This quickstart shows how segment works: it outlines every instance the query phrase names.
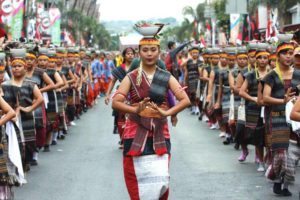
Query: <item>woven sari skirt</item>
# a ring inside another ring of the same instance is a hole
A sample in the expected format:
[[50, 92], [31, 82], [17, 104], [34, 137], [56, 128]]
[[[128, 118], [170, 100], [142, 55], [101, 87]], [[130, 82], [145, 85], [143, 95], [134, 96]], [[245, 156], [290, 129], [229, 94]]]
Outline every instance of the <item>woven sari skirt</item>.
[[81, 92], [76, 90], [75, 93], [75, 105], [80, 105], [80, 99], [81, 93], [80, 95]]
[[41, 147], [45, 145], [46, 140], [46, 136], [47, 128], [46, 129], [47, 122], [45, 106], [43, 103], [41, 106], [37, 108], [34, 112], [35, 123], [36, 135], [36, 145], [39, 147]]
[[161, 156], [155, 155], [148, 155], [133, 157], [129, 157], [125, 156], [123, 159], [123, 167], [125, 180], [130, 199], [134, 200], [143, 199], [158, 199], [164, 200], [168, 199], [170, 175], [169, 174], [169, 162], [170, 158], [169, 154], [165, 154]]
[[65, 106], [63, 97], [62, 92], [56, 92], [57, 100], [58, 112], [59, 114], [64, 112], [64, 110]]
[[246, 105], [245, 111], [246, 115], [246, 119], [244, 137], [243, 137], [245, 145], [246, 144], [251, 144], [257, 146], [264, 146], [265, 128], [263, 123], [263, 119], [261, 117], [261, 107], [258, 106], [251, 102]]
[[188, 93], [190, 100], [193, 105], [196, 103], [196, 94], [198, 83], [198, 79], [190, 79], [192, 80], [188, 80]]
[[285, 112], [280, 113], [278, 112], [272, 112], [269, 114], [271, 114], [268, 120], [270, 132], [271, 132], [271, 148], [273, 151], [279, 149], [287, 149], [289, 146], [290, 133], [290, 129], [287, 123], [286, 122]]
[[36, 143], [35, 142], [36, 140], [35, 131], [35, 123], [33, 115], [33, 112], [28, 113], [22, 112], [21, 111], [22, 128], [23, 129], [24, 139], [25, 143], [32, 142]]
[[295, 180], [295, 161], [289, 154], [287, 149], [280, 149], [282, 150], [277, 150], [272, 152], [273, 158], [272, 163], [269, 167], [266, 173], [267, 178], [274, 181], [279, 182], [280, 182], [283, 177], [284, 184], [285, 183], [293, 183]]
[[66, 130], [67, 125], [66, 127], [65, 112], [65, 102], [63, 98], [63, 93], [61, 92], [56, 92], [58, 105], [58, 120], [59, 120], [58, 124], [58, 128], [61, 130]]
[[56, 122], [58, 110], [58, 106], [57, 101], [56, 92], [54, 91], [50, 91], [48, 92], [47, 92], [49, 100], [49, 102], [46, 110], [48, 123], [52, 124]]
[[67, 105], [75, 105], [75, 92], [73, 88], [68, 88], [67, 91]]
[[221, 103], [222, 107], [222, 121], [221, 125], [223, 126], [227, 124], [228, 124], [229, 120], [230, 103], [230, 99], [231, 91], [229, 87], [223, 87], [222, 104]]

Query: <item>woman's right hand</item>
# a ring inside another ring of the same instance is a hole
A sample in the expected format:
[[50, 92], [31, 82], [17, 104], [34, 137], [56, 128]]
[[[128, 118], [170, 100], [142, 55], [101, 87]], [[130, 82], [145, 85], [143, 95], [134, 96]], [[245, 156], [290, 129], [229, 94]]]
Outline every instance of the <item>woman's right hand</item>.
[[150, 98], [148, 97], [146, 98], [140, 102], [139, 101], [138, 105], [136, 109], [136, 113], [138, 114], [145, 109], [148, 104], [150, 100]]
[[289, 102], [293, 97], [294, 99], [294, 97], [296, 93], [294, 92], [292, 92], [292, 88], [288, 88], [288, 89], [285, 95], [284, 96], [284, 103], [285, 103]]

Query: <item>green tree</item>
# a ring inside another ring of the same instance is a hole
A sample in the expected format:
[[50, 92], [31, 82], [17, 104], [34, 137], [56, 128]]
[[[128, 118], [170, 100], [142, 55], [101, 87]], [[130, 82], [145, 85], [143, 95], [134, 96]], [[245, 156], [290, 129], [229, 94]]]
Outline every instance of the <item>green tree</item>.
[[[193, 34], [193, 31], [196, 31], [196, 35], [194, 35], [194, 39], [196, 39], [197, 40], [200, 33], [198, 32], [199, 26], [204, 27], [205, 17], [204, 19], [204, 14], [206, 3], [199, 3], [195, 9], [190, 6], [184, 7], [183, 10], [183, 15], [186, 17], [188, 17], [192, 18], [192, 21], [190, 21], [186, 18], [185, 17], [185, 21], [180, 25], [184, 28], [188, 28], [188, 30], [192, 30], [191, 34]], [[179, 37], [181, 37], [185, 34], [178, 33], [182, 36]], [[195, 28], [195, 24], [196, 22], [196, 26]]]

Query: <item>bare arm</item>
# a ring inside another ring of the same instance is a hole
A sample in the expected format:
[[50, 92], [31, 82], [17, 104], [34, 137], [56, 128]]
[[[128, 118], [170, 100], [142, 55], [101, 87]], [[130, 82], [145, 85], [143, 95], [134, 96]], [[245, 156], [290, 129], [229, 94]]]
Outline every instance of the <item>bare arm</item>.
[[63, 75], [62, 74], [62, 79], [64, 84], [61, 88], [60, 87], [61, 91], [67, 90], [65, 89], [69, 88], [69, 86], [68, 81], [67, 81], [65, 76]]
[[253, 102], [257, 103], [257, 98], [255, 97], [250, 96], [247, 91], [248, 91], [248, 82], [246, 78], [245, 81], [244, 81], [242, 86], [239, 91], [239, 96], [240, 96], [245, 99], [249, 101], [253, 101]]
[[234, 87], [234, 90], [233, 90], [236, 95], [239, 95], [239, 91], [243, 84], [244, 80], [244, 79], [241, 73], [239, 73], [237, 79], [236, 83]]
[[177, 80], [172, 76], [171, 77], [169, 81], [169, 87], [175, 96], [178, 102], [177, 104], [168, 110], [166, 111], [165, 116], [171, 116], [175, 115], [184, 109], [191, 104], [189, 99], [186, 93], [181, 87]]
[[209, 78], [208, 89], [207, 102], [211, 102], [212, 94], [213, 96], [212, 92], [213, 94], [213, 90], [215, 75], [214, 71], [211, 71]]
[[298, 121], [299, 123], [300, 119], [300, 98], [298, 98], [293, 108], [290, 116], [291, 120]]
[[219, 77], [219, 83], [218, 94], [216, 104], [218, 104], [214, 107], [217, 108], [215, 109], [220, 108], [221, 103], [222, 99], [223, 87], [223, 79], [220, 75]]
[[126, 76], [121, 83], [119, 87], [118, 92], [114, 97], [112, 103], [112, 108], [120, 111], [126, 113], [137, 113], [137, 108], [129, 105], [125, 103], [126, 98], [129, 92], [131, 85], [131, 84], [130, 80], [128, 76]]
[[58, 72], [55, 72], [54, 77], [56, 81], [55, 86], [56, 89], [58, 89], [64, 85], [63, 81], [61, 77]]
[[266, 83], [264, 86], [263, 95], [263, 100], [266, 105], [280, 105], [285, 104], [296, 94], [292, 92], [291, 93], [291, 88], [289, 88], [286, 94], [284, 99], [282, 99], [271, 97], [271, 93], [272, 89], [270, 85]]
[[234, 77], [232, 74], [232, 72], [229, 72], [228, 78], [229, 80], [229, 85], [232, 91], [234, 91], [235, 86], [235, 82]]
[[257, 100], [258, 105], [263, 106], [264, 105], [263, 96], [263, 92], [262, 94], [263, 88], [263, 86], [261, 82], [259, 82], [258, 85]]
[[105, 104], [108, 105], [111, 93], [113, 88], [114, 88], [116, 81], [117, 81], [115, 77], [113, 77], [112, 80], [109, 85], [106, 95], [105, 100]]
[[35, 110], [36, 108], [42, 104], [44, 100], [43, 97], [42, 93], [40, 91], [36, 85], [35, 84], [33, 91], [34, 100], [32, 105], [28, 107], [24, 108], [25, 107], [20, 107], [20, 111], [21, 110], [24, 112], [31, 112]]
[[41, 93], [49, 91], [55, 89], [55, 85], [53, 81], [51, 79], [47, 74], [45, 71], [43, 74], [43, 78], [42, 76], [44, 82], [46, 83], [46, 86], [40, 89]]
[[7, 102], [0, 96], [0, 101], [1, 109], [4, 113], [5, 114], [0, 120], [0, 126], [4, 125], [6, 122], [14, 118], [16, 115], [15, 111], [11, 108]]
[[69, 81], [68, 79], [68, 84], [71, 84], [75, 82], [75, 77], [71, 70], [69, 68], [68, 72], [68, 76], [69, 75], [71, 79]]
[[209, 80], [208, 73], [206, 69], [203, 69], [202, 72], [202, 77], [201, 75], [200, 80], [207, 82], [209, 82]]

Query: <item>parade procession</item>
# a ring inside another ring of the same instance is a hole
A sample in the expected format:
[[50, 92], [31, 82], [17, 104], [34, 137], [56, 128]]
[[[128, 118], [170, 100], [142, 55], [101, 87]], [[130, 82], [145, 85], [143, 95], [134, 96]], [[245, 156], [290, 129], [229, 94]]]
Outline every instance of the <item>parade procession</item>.
[[128, 1], [106, 0], [47, 0], [43, 1], [27, 0], [0, 0], [0, 7], [0, 200], [127, 200], [180, 200], [231, 199], [235, 200], [278, 199], [300, 199], [300, 22], [300, 1], [262, 0], [203, 0], [153, 1], [135, 0]]

